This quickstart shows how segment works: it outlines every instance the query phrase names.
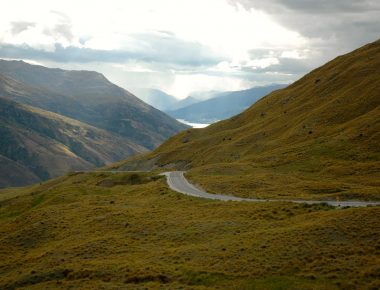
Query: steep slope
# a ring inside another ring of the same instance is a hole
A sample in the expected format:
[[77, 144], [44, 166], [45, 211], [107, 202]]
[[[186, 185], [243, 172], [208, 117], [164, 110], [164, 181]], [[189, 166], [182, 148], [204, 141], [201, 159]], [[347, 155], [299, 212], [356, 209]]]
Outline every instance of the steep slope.
[[216, 192], [231, 193], [242, 196], [261, 197], [265, 196], [278, 197], [294, 196], [308, 198], [380, 198], [380, 97], [380, 41], [376, 41], [350, 53], [339, 57], [310, 73], [286, 88], [274, 92], [263, 98], [243, 113], [232, 118], [212, 125], [204, 129], [188, 130], [170, 139], [147, 157], [128, 161], [120, 168], [129, 168], [143, 163], [176, 168], [190, 168], [189, 177], [209, 191]]
[[61, 175], [69, 171], [90, 169], [96, 166], [100, 166], [114, 162], [131, 155], [147, 151], [144, 147], [130, 142], [126, 139], [109, 133], [105, 131], [71, 119], [46, 111], [5, 99], [0, 97], [0, 156], [2, 164], [0, 168], [0, 187], [23, 185]]
[[74, 116], [82, 114], [91, 114], [92, 112], [85, 107], [73, 97], [68, 96], [54, 92], [44, 88], [26, 84], [26, 83], [16, 80], [0, 73], [0, 96], [20, 103], [37, 107], [45, 110], [52, 111], [59, 114], [69, 116]]
[[[156, 109], [146, 104], [130, 93], [108, 81], [103, 75], [90, 71], [70, 71], [58, 69], [52, 69], [41, 66], [31, 65], [21, 61], [8, 61], [0, 60], [0, 74], [33, 87], [40, 91], [37, 98], [34, 94], [30, 94], [30, 98], [27, 103], [50, 111], [56, 112], [106, 130], [122, 135], [134, 142], [150, 149], [154, 148], [160, 144], [166, 139], [187, 127]], [[66, 105], [62, 105], [60, 100], [67, 101]], [[45, 95], [45, 99], [42, 103], [41, 94]], [[56, 95], [60, 95], [59, 100], [54, 100]], [[10, 90], [9, 95], [15, 95]], [[18, 101], [26, 101], [19, 98]]]
[[138, 98], [142, 100], [146, 103], [158, 109], [163, 111], [172, 109], [178, 101], [175, 97], [168, 94], [162, 91], [157, 89], [143, 88], [136, 88], [138, 89], [133, 89], [132, 91]]
[[28, 168], [24, 166], [16, 161], [10, 159], [0, 154], [0, 188], [15, 186], [23, 186], [39, 182], [41, 179]]
[[242, 112], [262, 97], [273, 91], [284, 87], [284, 85], [270, 85], [272, 86], [258, 87], [241, 91], [227, 92], [215, 94], [213, 98], [203, 101], [172, 111], [165, 111], [171, 116], [178, 119], [183, 119], [189, 122], [200, 123], [213, 123], [213, 122], [225, 119]]

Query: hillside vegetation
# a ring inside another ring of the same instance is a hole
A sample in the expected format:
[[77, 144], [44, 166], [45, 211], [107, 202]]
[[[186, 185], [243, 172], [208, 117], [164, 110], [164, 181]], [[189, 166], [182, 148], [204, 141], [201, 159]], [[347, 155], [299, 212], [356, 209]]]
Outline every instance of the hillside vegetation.
[[335, 60], [314, 71], [289, 87], [270, 94], [242, 114], [204, 129], [188, 130], [172, 138], [155, 151], [107, 167], [122, 169], [156, 169], [149, 172], [76, 172], [29, 187], [0, 190], [0, 289], [260, 289], [328, 290], [333, 289], [379, 289], [380, 253], [379, 207], [347, 208], [331, 207], [325, 204], [312, 205], [283, 202], [227, 202], [196, 198], [171, 191], [159, 172], [170, 169], [190, 169], [187, 176], [210, 191], [247, 196], [299, 197], [306, 198], [379, 198], [379, 81], [380, 42], [376, 42]]
[[380, 59], [380, 41], [376, 41], [352, 52], [337, 58], [308, 74], [288, 87], [269, 94], [244, 112], [227, 120], [216, 123], [204, 129], [194, 129], [185, 131], [170, 139], [152, 153], [117, 165], [120, 168], [137, 168], [148, 165], [155, 168], [189, 169], [188, 176], [195, 183], [211, 192], [220, 193], [228, 193], [245, 197], [298, 197], [314, 199], [334, 198], [345, 199], [380, 199], [380, 193]]
[[0, 289], [239, 289], [300, 289], [304, 290], [321, 289], [379, 289], [380, 238], [378, 218], [380, 211], [379, 207], [338, 209], [322, 205], [298, 205], [287, 203], [247, 203], [214, 201], [189, 197], [169, 191], [164, 180], [153, 173], [72, 173], [71, 174], [39, 185], [18, 189], [0, 190]]
[[22, 61], [10, 61], [0, 60], [0, 96], [9, 98], [15, 101], [33, 106], [60, 114], [125, 137], [130, 141], [149, 149], [155, 148], [169, 137], [188, 127], [156, 109], [146, 104], [124, 89], [112, 83], [101, 74], [93, 71], [73, 71], [49, 68], [28, 64]]
[[[144, 147], [133, 143], [124, 138], [69, 118], [33, 107], [17, 103], [0, 97], [0, 158], [1, 162], [0, 169], [0, 187], [25, 185], [61, 175], [73, 170], [84, 170], [112, 163], [128, 156], [146, 151]], [[123, 148], [119, 145], [123, 143]]]
[[111, 83], [101, 74], [89, 71], [69, 71], [38, 66], [28, 64], [22, 61], [10, 61], [0, 60], [0, 155], [1, 159], [0, 170], [0, 187], [27, 185], [61, 175], [73, 170], [84, 170], [122, 160], [132, 155], [150, 150], [156, 147], [169, 137], [187, 127], [143, 102], [125, 90]]

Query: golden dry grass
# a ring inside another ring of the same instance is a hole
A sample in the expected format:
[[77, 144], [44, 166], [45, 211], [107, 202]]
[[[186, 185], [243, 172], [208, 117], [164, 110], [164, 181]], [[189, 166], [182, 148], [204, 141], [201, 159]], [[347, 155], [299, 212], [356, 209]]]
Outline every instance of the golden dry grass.
[[266, 203], [262, 204], [212, 201], [184, 196], [168, 190], [164, 179], [152, 173], [88, 173], [74, 174], [31, 187], [0, 191], [0, 289], [378, 289], [380, 268], [380, 227], [378, 219], [380, 208], [336, 209], [321, 205], [308, 206], [285, 203]]
[[268, 95], [244, 112], [230, 119], [216, 123], [204, 129], [194, 129], [185, 131], [170, 139], [150, 154], [139, 158], [141, 163], [128, 161], [119, 164], [120, 168], [147, 163], [150, 159], [159, 167], [190, 169], [189, 174], [190, 179], [210, 192], [229, 193], [246, 197], [291, 197], [313, 199], [336, 198], [338, 192], [341, 199], [380, 199], [380, 39], [346, 55], [341, 56], [313, 71], [287, 88], [276, 91]]

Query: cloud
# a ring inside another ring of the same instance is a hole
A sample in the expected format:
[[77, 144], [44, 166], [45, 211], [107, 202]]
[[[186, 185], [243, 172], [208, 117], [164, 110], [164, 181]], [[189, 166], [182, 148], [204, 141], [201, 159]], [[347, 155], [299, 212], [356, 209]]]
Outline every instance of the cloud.
[[216, 64], [226, 59], [226, 57], [219, 55], [206, 46], [196, 42], [182, 40], [176, 37], [173, 33], [164, 32], [151, 33], [142, 33], [133, 35], [133, 42], [141, 44], [141, 51], [145, 57], [142, 57], [142, 60], [149, 61], [153, 61], [158, 60], [158, 62], [165, 61], [163, 62], [175, 63], [183, 65], [198, 66], [207, 66]]
[[22, 21], [18, 21], [16, 22], [11, 22], [11, 31], [12, 35], [16, 35], [26, 30], [30, 27], [33, 27], [37, 24], [33, 22]]
[[47, 26], [44, 30], [44, 34], [49, 35], [47, 36], [52, 36], [56, 39], [54, 40], [58, 40], [62, 37], [69, 43], [73, 42], [74, 36], [72, 32], [72, 26], [70, 17], [65, 14], [65, 13], [58, 11], [51, 10], [50, 13], [56, 16], [56, 21], [59, 22], [55, 24], [52, 28], [48, 27]]
[[61, 38], [62, 37], [63, 38], [70, 43], [72, 42], [74, 38], [73, 34], [71, 30], [71, 25], [62, 23], [63, 24], [57, 24], [52, 28], [47, 28], [44, 30], [44, 34], [51, 36], [57, 40]]
[[235, 3], [237, 2], [241, 3], [244, 7], [249, 8], [253, 7], [258, 9], [262, 9], [268, 12], [274, 13], [282, 11], [285, 9], [297, 11], [306, 13], [311, 14], [322, 14], [351, 13], [359, 13], [368, 11], [379, 10], [380, 6], [379, 2], [376, 0], [358, 0], [354, 1], [344, 0], [321, 0], [317, 1], [311, 0], [245, 0], [230, 0], [231, 3]]
[[[25, 45], [0, 44], [0, 57], [13, 58], [23, 58], [41, 60], [47, 60], [57, 62], [71, 62], [84, 63], [101, 61], [107, 63], [125, 63], [132, 60], [149, 63], [164, 63], [185, 66], [207, 66], [214, 65], [226, 59], [214, 53], [207, 47], [195, 42], [186, 41], [176, 38], [173, 34], [161, 33], [152, 33], [136, 34], [131, 38], [134, 45], [132, 49], [108, 50], [94, 49], [85, 47], [69, 46], [65, 47], [58, 43], [55, 44], [55, 49], [51, 51], [41, 50]], [[60, 33], [64, 33], [66, 29], [61, 27]]]
[[371, 42], [378, 39], [380, 34], [380, 2], [376, 0], [358, 0], [354, 1], [344, 0], [323, 0], [319, 1], [309, 0], [228, 0], [234, 5], [240, 4], [247, 9], [257, 9], [269, 14], [282, 25], [291, 29], [312, 40], [316, 46], [320, 49], [328, 47], [336, 52], [346, 52], [366, 43]]
[[181, 1], [171, 0], [146, 0], [134, 1], [116, 0], [112, 1], [96, 0], [90, 8], [86, 1], [53, 1], [37, 0], [33, 1], [11, 0], [6, 10], [0, 11], [0, 57], [36, 60], [45, 65], [70, 69], [94, 69], [106, 74], [110, 79], [126, 86], [157, 87], [184, 95], [186, 91], [197, 90], [196, 86], [209, 86], [209, 89], [224, 89], [226, 84], [242, 88], [274, 82], [292, 82], [312, 69], [337, 56], [378, 38], [380, 34], [380, 0], [370, 0], [206, 0]]
[[311, 70], [312, 68], [306, 59], [283, 58], [278, 59], [278, 63], [274, 63], [268, 66], [264, 67], [257, 67], [253, 68], [245, 67], [244, 70], [247, 71], [251, 71], [257, 73], [274, 73], [287, 75], [292, 76], [300, 76], [307, 72]]
[[277, 59], [278, 61], [266, 66], [252, 66], [248, 64], [241, 67], [244, 72], [252, 72], [246, 78], [254, 81], [274, 79], [291, 81], [301, 77], [306, 73], [341, 54], [346, 53], [367, 43], [377, 40], [380, 35], [380, 2], [376, 0], [358, 0], [354, 1], [346, 0], [322, 0], [318, 1], [306, 0], [229, 0], [230, 4], [244, 7], [248, 10], [258, 10], [269, 15], [279, 24], [302, 35], [307, 41], [303, 48], [269, 47], [250, 49], [249, 56], [252, 62], [264, 59]]

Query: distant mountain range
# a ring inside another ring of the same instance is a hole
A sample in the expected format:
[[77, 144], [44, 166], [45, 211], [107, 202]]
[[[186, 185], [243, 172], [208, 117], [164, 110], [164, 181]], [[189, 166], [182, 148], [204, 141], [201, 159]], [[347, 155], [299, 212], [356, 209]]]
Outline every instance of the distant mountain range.
[[157, 89], [143, 88], [135, 88], [131, 91], [139, 98], [148, 104], [160, 110], [165, 111], [176, 110], [195, 103], [201, 101], [201, 100], [190, 96], [184, 99], [180, 100], [175, 97]]
[[256, 102], [259, 99], [275, 90], [285, 87], [285, 85], [274, 84], [269, 86], [257, 87], [251, 89], [239, 91], [229, 92], [215, 93], [210, 96], [212, 98], [197, 102], [176, 110], [167, 110], [166, 113], [175, 118], [179, 119], [183, 119], [189, 122], [198, 123], [211, 123], [228, 118], [232, 116], [240, 113]]
[[158, 110], [146, 104], [127, 91], [111, 83], [101, 74], [88, 71], [70, 71], [31, 65], [21, 61], [8, 61], [0, 60], [0, 179], [0, 187], [27, 184], [59, 175], [71, 170], [82, 170], [111, 163], [136, 153], [153, 149], [169, 137], [187, 127]]
[[241, 112], [250, 106], [262, 97], [275, 90], [285, 87], [286, 85], [274, 84], [272, 85], [252, 88], [247, 90], [227, 92], [213, 91], [199, 92], [195, 92], [185, 99], [179, 100], [173, 96], [169, 95], [162, 91], [157, 89], [135, 89], [136, 96], [156, 108], [164, 111], [171, 116], [177, 119], [184, 120], [191, 123], [211, 123], [228, 118]]
[[136, 96], [148, 104], [158, 109], [163, 111], [166, 110], [171, 110], [178, 103], [178, 99], [162, 91], [157, 89], [143, 88], [135, 88], [131, 90]]

